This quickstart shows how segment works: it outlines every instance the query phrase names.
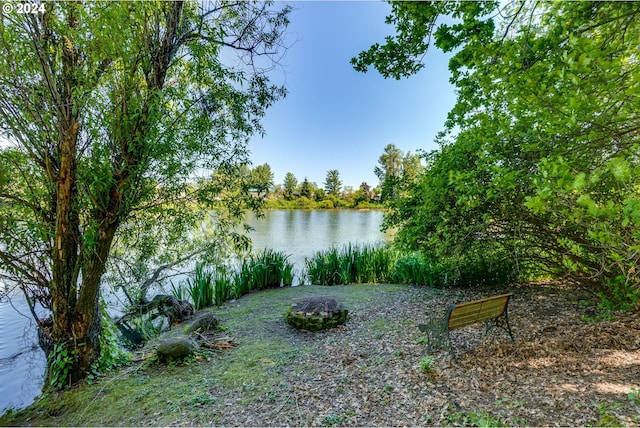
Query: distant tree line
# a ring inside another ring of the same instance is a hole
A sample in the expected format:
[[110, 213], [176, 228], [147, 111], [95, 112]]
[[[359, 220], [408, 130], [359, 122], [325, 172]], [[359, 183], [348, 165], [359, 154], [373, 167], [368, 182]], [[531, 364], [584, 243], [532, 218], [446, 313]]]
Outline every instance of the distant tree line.
[[344, 186], [337, 169], [328, 170], [324, 181], [321, 186], [305, 177], [300, 183], [293, 173], [287, 172], [282, 183], [277, 185], [274, 181], [274, 175], [268, 163], [251, 168], [243, 164], [241, 173], [254, 196], [265, 199], [267, 207], [274, 208], [355, 208], [378, 207], [397, 199], [399, 195], [403, 194], [401, 189], [417, 179], [419, 172], [423, 167], [420, 156], [409, 152], [405, 154], [393, 144], [388, 144], [373, 171], [380, 180], [379, 186], [373, 187], [364, 180], [356, 190], [351, 186]]

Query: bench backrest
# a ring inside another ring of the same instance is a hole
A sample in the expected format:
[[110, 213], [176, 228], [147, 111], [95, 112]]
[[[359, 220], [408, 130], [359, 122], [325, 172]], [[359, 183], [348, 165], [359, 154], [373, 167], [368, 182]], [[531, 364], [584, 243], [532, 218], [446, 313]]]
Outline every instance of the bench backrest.
[[512, 295], [512, 293], [495, 296], [471, 302], [451, 306], [448, 311], [448, 326], [449, 330], [453, 330], [459, 328], [479, 322], [487, 321], [501, 316], [506, 310], [509, 299]]

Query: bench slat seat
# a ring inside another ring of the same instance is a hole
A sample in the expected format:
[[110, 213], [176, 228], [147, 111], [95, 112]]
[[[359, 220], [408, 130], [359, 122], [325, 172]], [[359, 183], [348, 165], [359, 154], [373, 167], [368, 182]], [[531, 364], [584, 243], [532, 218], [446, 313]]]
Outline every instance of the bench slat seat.
[[503, 328], [509, 335], [512, 341], [514, 341], [508, 319], [508, 303], [513, 293], [509, 293], [456, 305], [454, 304], [450, 305], [444, 317], [440, 319], [436, 318], [430, 319], [427, 324], [422, 324], [418, 326], [420, 330], [427, 333], [427, 353], [430, 353], [431, 348], [444, 347], [448, 349], [454, 361], [457, 360], [451, 344], [450, 331], [477, 323], [481, 322], [485, 322], [485, 336], [495, 327]]

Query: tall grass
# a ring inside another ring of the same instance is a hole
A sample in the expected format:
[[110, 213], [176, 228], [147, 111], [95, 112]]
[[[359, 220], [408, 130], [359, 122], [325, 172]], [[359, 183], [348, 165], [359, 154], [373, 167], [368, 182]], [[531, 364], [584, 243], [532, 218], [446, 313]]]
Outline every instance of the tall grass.
[[271, 288], [275, 288], [292, 285], [293, 279], [293, 265], [288, 261], [289, 255], [269, 249], [266, 249], [255, 255], [252, 255], [242, 261], [236, 274], [235, 281], [235, 295], [238, 297], [251, 291]]
[[182, 300], [188, 295], [196, 310], [213, 305], [219, 305], [233, 298], [238, 298], [252, 291], [291, 285], [293, 281], [293, 265], [288, 261], [289, 255], [269, 249], [265, 250], [242, 260], [236, 270], [225, 266], [208, 267], [201, 263], [196, 264], [193, 274], [177, 287], [172, 284], [171, 288], [173, 295]]
[[[318, 252], [309, 259], [305, 259], [305, 271], [302, 275], [306, 282], [319, 285], [355, 284], [392, 282], [397, 283], [436, 286], [440, 283], [439, 274], [440, 270], [428, 263], [420, 253], [402, 254], [387, 246], [349, 244], [340, 248], [334, 247]], [[198, 262], [192, 276], [186, 280], [185, 288], [196, 310], [209, 306], [221, 304], [233, 298], [237, 299], [246, 294], [258, 290], [291, 286], [294, 278], [292, 265], [288, 255], [269, 248], [240, 260], [236, 268], [220, 266], [210, 268]], [[185, 293], [182, 284], [179, 288], [172, 285], [173, 294], [181, 300]]]
[[434, 286], [440, 285], [439, 274], [437, 268], [425, 260], [424, 256], [420, 253], [414, 252], [415, 253], [404, 254], [398, 257], [394, 264], [393, 271], [391, 277], [391, 281], [395, 283], [408, 284], [414, 284]]
[[389, 280], [394, 261], [397, 256], [396, 252], [388, 247], [376, 246], [360, 246], [349, 243], [340, 249], [333, 247], [327, 250], [318, 252], [312, 257], [306, 260], [306, 279], [313, 284], [328, 285], [359, 283], [377, 283], [384, 282]]
[[186, 280], [186, 289], [196, 310], [213, 305], [215, 300], [214, 293], [214, 276], [213, 271], [205, 267], [204, 263], [197, 263], [193, 275]]
[[213, 274], [214, 294], [214, 301], [215, 305], [219, 305], [235, 297], [233, 292], [235, 285], [233, 276], [225, 266], [217, 266]]

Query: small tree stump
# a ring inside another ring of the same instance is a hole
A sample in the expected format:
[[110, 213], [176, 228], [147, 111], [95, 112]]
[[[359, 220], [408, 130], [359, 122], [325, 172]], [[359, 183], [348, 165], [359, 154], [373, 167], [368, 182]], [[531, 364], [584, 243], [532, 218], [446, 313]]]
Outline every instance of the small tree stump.
[[293, 304], [286, 314], [286, 322], [293, 327], [300, 330], [317, 331], [333, 328], [345, 323], [348, 315], [348, 310], [333, 297], [311, 297], [307, 298], [295, 299]]

